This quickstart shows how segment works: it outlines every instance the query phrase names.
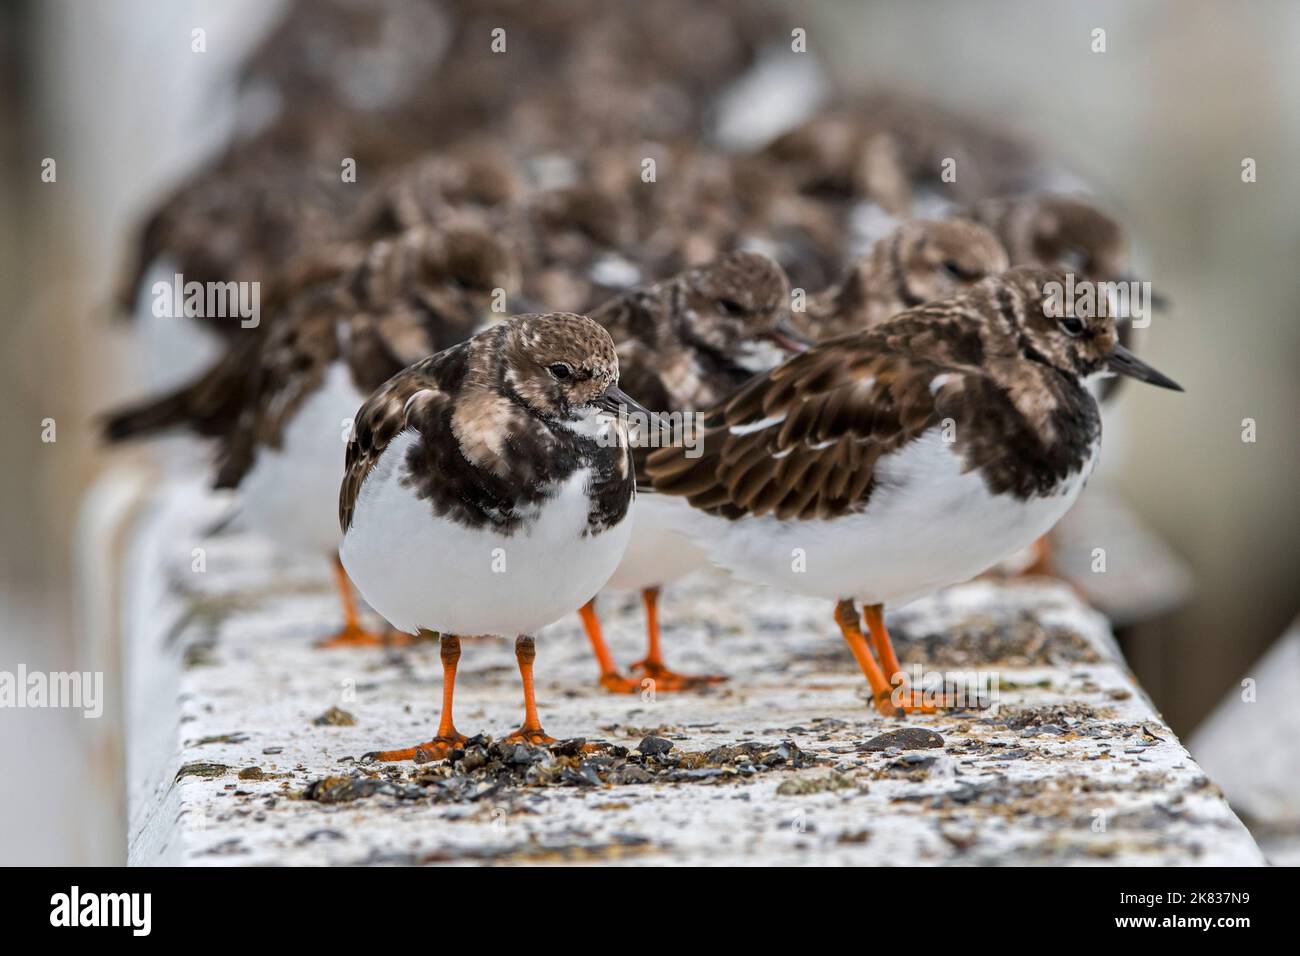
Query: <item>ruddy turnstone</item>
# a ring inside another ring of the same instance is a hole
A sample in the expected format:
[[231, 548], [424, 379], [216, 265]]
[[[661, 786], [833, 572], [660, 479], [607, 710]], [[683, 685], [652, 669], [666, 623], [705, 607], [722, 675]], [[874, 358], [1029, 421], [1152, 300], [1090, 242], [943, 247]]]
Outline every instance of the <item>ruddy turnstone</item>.
[[407, 365], [468, 337], [488, 317], [496, 289], [512, 292], [519, 282], [515, 263], [494, 237], [479, 231], [421, 229], [373, 244], [355, 267], [301, 292], [265, 332], [237, 344], [201, 377], [171, 393], [109, 416], [105, 431], [111, 441], [143, 437], [177, 426], [216, 440], [215, 487], [237, 489], [245, 522], [284, 549], [327, 556], [334, 563], [346, 624], [326, 645], [361, 645], [381, 642], [360, 625], [350, 586], [338, 562], [337, 497], [344, 464], [343, 444], [355, 413], [368, 394]]
[[[1123, 228], [1117, 221], [1088, 200], [1049, 193], [1027, 193], [1008, 196], [986, 198], [973, 204], [964, 213], [994, 231], [1007, 250], [1013, 265], [1063, 269], [1075, 275], [1076, 279], [1100, 283], [1131, 281], [1127, 243]], [[1018, 562], [1025, 574], [1051, 574], [1053, 570], [1053, 550], [1049, 536], [1034, 543], [1032, 551]], [[1120, 377], [1114, 376], [1090, 382], [1090, 387], [1100, 402], [1110, 404], [1120, 387]], [[1136, 336], [1131, 313], [1115, 316], [1118, 342], [1127, 349], [1133, 349]], [[1143, 307], [1164, 309], [1166, 302], [1155, 292]]]
[[490, 218], [493, 211], [520, 200], [524, 187], [515, 163], [487, 144], [466, 144], [425, 155], [384, 175], [359, 204], [358, 214], [349, 227], [349, 235], [359, 240], [376, 240], [422, 226], [473, 225], [497, 225]]
[[[471, 107], [497, 120], [495, 131], [538, 151], [577, 147], [582, 152], [616, 140], [627, 143], [702, 138], [706, 133], [719, 95], [755, 65], [762, 50], [791, 36], [783, 12], [763, 0], [727, 0], [706, 4], [685, 0], [661, 0], [652, 4], [630, 0], [585, 0], [548, 5], [466, 0], [461, 5], [465, 20], [451, 47], [445, 80], [466, 92]], [[510, 38], [509, 56], [480, 55], [490, 47], [474, 40], [501, 26]]]
[[[695, 535], [717, 563], [746, 579], [836, 601], [836, 621], [869, 683], [876, 707], [887, 715], [927, 707], [904, 680], [881, 611], [970, 578], [1047, 532], [1072, 504], [1094, 467], [1100, 444], [1100, 415], [1085, 381], [1098, 374], [1121, 374], [1170, 389], [1180, 387], [1118, 345], [1113, 320], [1049, 315], [1051, 282], [1064, 282], [1064, 274], [1021, 267], [984, 281], [961, 295], [903, 313], [871, 330], [823, 343], [756, 378], [715, 411], [699, 457], [687, 457], [679, 447], [656, 450], [646, 466], [657, 492], [685, 496], [700, 513]], [[854, 601], [861, 601], [876, 657], [865, 640]]]
[[514, 317], [404, 370], [380, 387], [358, 411], [339, 497], [342, 563], [364, 598], [394, 626], [411, 634], [434, 630], [443, 636], [444, 696], [437, 736], [426, 744], [367, 755], [379, 760], [440, 759], [466, 740], [453, 724], [452, 703], [460, 634], [516, 636], [516, 654], [524, 690], [525, 720], [507, 740], [549, 743], [537, 716], [532, 677], [535, 632], [588, 601], [612, 575], [629, 540], [635, 480], [621, 408], [641, 409], [618, 388], [619, 364], [610, 335], [591, 319], [566, 312]]
[[712, 261], [736, 249], [760, 251], [775, 259], [801, 287], [821, 287], [834, 277], [836, 268], [826, 268], [829, 262], [838, 266], [842, 248], [841, 227], [836, 216], [824, 204], [797, 192], [784, 172], [754, 156], [735, 156], [695, 145], [679, 144], [659, 152], [660, 178], [653, 189], [632, 192], [638, 201], [638, 246], [634, 253], [650, 276], [663, 276]]
[[[303, 250], [338, 240], [360, 194], [339, 180], [338, 172], [325, 165], [285, 155], [265, 136], [229, 149], [217, 162], [180, 185], [145, 221], [127, 271], [117, 291], [118, 303], [124, 311], [148, 312], [150, 291], [157, 280], [170, 284], [178, 273], [186, 283], [268, 282], [283, 262]], [[203, 315], [197, 323], [227, 340], [250, 337], [237, 318]]]
[[[770, 368], [808, 344], [787, 326], [789, 283], [779, 265], [758, 253], [736, 252], [667, 280], [617, 297], [591, 315], [616, 341], [622, 380], [645, 405], [658, 413], [687, 413], [712, 406], [744, 384], [755, 373]], [[634, 503], [631, 539], [607, 587], [641, 592], [646, 614], [648, 641], [646, 656], [631, 667], [641, 675], [632, 681], [620, 674], [604, 641], [594, 597], [579, 612], [601, 669], [600, 684], [614, 692], [635, 692], [648, 678], [659, 691], [683, 689], [724, 680], [719, 675], [692, 676], [670, 670], [663, 661], [657, 604], [662, 587], [705, 563], [705, 555], [673, 526], [689, 508], [679, 499], [657, 495], [646, 487]], [[638, 478], [644, 483], [644, 463], [651, 445], [633, 438]]]
[[1009, 268], [1007, 254], [993, 234], [980, 225], [964, 220], [911, 220], [875, 244], [869, 254], [854, 265], [840, 282], [810, 298], [806, 310], [793, 313], [797, 326], [816, 339], [825, 339], [866, 329], [910, 308], [952, 295], [981, 280]]
[[[1034, 193], [981, 200], [970, 207], [967, 214], [994, 231], [1007, 250], [1012, 264], [1064, 269], [1079, 278], [1097, 282], [1132, 281], [1125, 231], [1116, 220], [1086, 199], [1046, 193]], [[1130, 348], [1134, 336], [1130, 315], [1116, 317], [1120, 343]], [[1110, 379], [1102, 384], [1101, 397], [1109, 399], [1119, 379]], [[1153, 292], [1148, 306], [1162, 310], [1167, 304], [1163, 296]]]
[[1063, 269], [1098, 280], [1119, 279], [1126, 272], [1125, 239], [1119, 223], [1095, 206], [1081, 199], [1051, 194], [1024, 194], [982, 199], [966, 210], [969, 217], [991, 229], [1005, 247], [1013, 265]]
[[[1024, 189], [1039, 179], [1040, 160], [1033, 150], [1012, 136], [940, 106], [893, 91], [879, 91], [830, 106], [768, 144], [762, 154], [786, 167], [802, 191], [831, 197], [870, 199], [894, 216], [916, 214], [917, 190], [933, 190], [957, 202], [969, 202], [984, 196]], [[941, 177], [949, 161], [955, 161], [951, 182]]]
[[[441, 153], [473, 141], [506, 144], [530, 156], [556, 151], [582, 152], [600, 145], [700, 137], [708, 126], [716, 96], [755, 64], [763, 47], [789, 35], [782, 16], [761, 0], [731, 0], [704, 8], [688, 0], [664, 0], [655, 4], [582, 0], [554, 8], [474, 0], [428, 3], [299, 0], [238, 70], [238, 96], [231, 97], [237, 134], [217, 158], [201, 167], [147, 216], [138, 248], [117, 296], [127, 312], [136, 306], [143, 279], [180, 273], [193, 282], [266, 281], [285, 258], [335, 236], [357, 201], [387, 173], [435, 150]], [[501, 29], [510, 54], [501, 56], [491, 41]], [[347, 160], [356, 161], [356, 181], [343, 181]], [[223, 335], [231, 323], [213, 323]]]

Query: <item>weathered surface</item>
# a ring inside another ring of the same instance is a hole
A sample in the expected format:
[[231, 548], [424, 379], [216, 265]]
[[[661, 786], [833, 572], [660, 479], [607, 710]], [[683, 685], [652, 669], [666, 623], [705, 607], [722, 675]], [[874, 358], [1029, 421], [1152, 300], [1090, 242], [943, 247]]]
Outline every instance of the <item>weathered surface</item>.
[[1222, 785], [1232, 806], [1246, 821], [1270, 862], [1279, 865], [1300, 865], [1300, 729], [1300, 620], [1243, 676], [1239, 687], [1230, 691], [1190, 738], [1189, 747]]
[[[543, 752], [476, 741], [460, 763], [365, 765], [357, 759], [368, 750], [414, 744], [432, 737], [442, 677], [435, 643], [396, 650], [316, 650], [310, 645], [338, 622], [325, 566], [280, 561], [252, 537], [235, 533], [205, 540], [200, 534], [221, 508], [189, 487], [167, 489], [138, 535], [129, 568], [128, 624], [130, 860], [138, 864], [307, 864], [589, 861], [656, 863], [1024, 863], [1255, 864], [1261, 854], [1222, 796], [1165, 726], [1119, 661], [1104, 620], [1081, 606], [1068, 588], [1048, 583], [970, 583], [891, 617], [904, 662], [998, 678], [997, 703], [990, 709], [895, 721], [877, 716], [864, 702], [865, 685], [823, 605], [702, 575], [666, 590], [662, 604], [668, 661], [683, 670], [729, 673], [731, 682], [701, 693], [612, 696], [595, 687], [595, 666], [576, 619], [550, 627], [538, 640], [538, 691], [543, 721], [551, 735], [609, 744], [584, 755], [571, 744]], [[457, 724], [464, 733], [501, 736], [518, 724], [521, 707], [511, 641], [465, 638], [458, 682]], [[601, 603], [607, 634], [620, 661], [641, 656], [640, 602], [630, 596]], [[193, 571], [200, 547], [206, 570]]]

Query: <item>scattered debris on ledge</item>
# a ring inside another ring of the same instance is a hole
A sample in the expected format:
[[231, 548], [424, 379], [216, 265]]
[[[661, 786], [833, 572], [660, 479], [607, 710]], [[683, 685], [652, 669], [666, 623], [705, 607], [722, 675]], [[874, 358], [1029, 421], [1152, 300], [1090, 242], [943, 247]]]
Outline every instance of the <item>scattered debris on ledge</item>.
[[[680, 670], [729, 673], [730, 682], [687, 694], [610, 695], [596, 685], [596, 666], [575, 615], [538, 636], [537, 691], [543, 724], [560, 742], [545, 748], [499, 742], [519, 721], [522, 709], [511, 640], [464, 638], [457, 692], [457, 725], [473, 738], [447, 762], [366, 764], [363, 753], [430, 739], [440, 698], [441, 670], [435, 642], [394, 649], [318, 650], [311, 645], [331, 630], [338, 612], [326, 567], [277, 559], [266, 545], [235, 531], [202, 537], [226, 505], [185, 483], [162, 488], [132, 542], [126, 568], [130, 862], [192, 865], [603, 862], [731, 864], [1260, 864], [1260, 851], [1224, 799], [1158, 716], [1119, 658], [1104, 618], [1082, 606], [1070, 588], [1050, 581], [973, 582], [903, 609], [889, 618], [903, 663], [967, 680], [994, 678], [995, 694], [968, 710], [895, 721], [869, 709], [864, 682], [822, 603], [736, 584], [706, 572], [664, 590], [664, 652]], [[602, 597], [602, 614], [613, 651], [624, 664], [641, 655], [644, 625], [636, 595]]]

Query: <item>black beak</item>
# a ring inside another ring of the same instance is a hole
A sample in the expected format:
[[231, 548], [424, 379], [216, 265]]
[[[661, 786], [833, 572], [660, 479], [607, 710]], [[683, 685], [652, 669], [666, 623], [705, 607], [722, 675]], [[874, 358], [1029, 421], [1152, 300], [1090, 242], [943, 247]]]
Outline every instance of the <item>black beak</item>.
[[815, 343], [796, 329], [787, 321], [782, 320], [768, 334], [768, 338], [781, 348], [789, 352], [796, 353], [805, 351]]
[[1107, 360], [1107, 367], [1116, 374], [1125, 376], [1160, 387], [1181, 392], [1183, 388], [1170, 378], [1139, 359], [1125, 347], [1117, 344], [1114, 351]]
[[623, 392], [617, 385], [610, 385], [593, 403], [602, 410], [617, 414], [625, 407], [630, 411], [639, 413], [645, 416], [648, 420], [651, 416], [650, 411]]

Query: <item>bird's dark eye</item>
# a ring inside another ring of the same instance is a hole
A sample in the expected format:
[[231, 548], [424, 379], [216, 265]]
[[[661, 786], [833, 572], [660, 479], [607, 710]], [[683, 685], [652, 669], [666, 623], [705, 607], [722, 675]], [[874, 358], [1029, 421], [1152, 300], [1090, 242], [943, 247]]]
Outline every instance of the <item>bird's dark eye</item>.
[[558, 380], [564, 380], [570, 378], [572, 374], [572, 369], [567, 363], [554, 363], [549, 366], [550, 373]]
[[1068, 271], [1085, 274], [1091, 272], [1091, 257], [1085, 248], [1077, 246], [1069, 246], [1060, 253], [1058, 260], [1059, 264]]
[[491, 273], [485, 272], [481, 269], [469, 268], [456, 271], [452, 277], [454, 283], [460, 289], [473, 292], [480, 291], [490, 291], [494, 286]]
[[943, 263], [943, 267], [948, 274], [959, 281], [966, 282], [978, 279], [980, 276], [977, 271], [967, 269], [955, 260], [948, 260]]
[[718, 300], [718, 307], [726, 314], [733, 317], [742, 317], [746, 315], [748, 310], [741, 304], [733, 300], [724, 298]]
[[1073, 337], [1081, 335], [1084, 331], [1085, 327], [1083, 321], [1076, 317], [1068, 317], [1060, 320], [1060, 326], [1065, 333]]

